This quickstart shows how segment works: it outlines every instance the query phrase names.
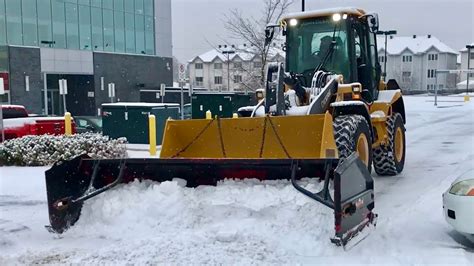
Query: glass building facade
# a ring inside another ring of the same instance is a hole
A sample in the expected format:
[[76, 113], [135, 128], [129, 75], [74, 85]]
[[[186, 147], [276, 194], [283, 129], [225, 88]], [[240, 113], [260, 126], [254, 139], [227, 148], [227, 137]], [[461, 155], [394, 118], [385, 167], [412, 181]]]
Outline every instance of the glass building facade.
[[155, 55], [154, 0], [0, 0], [0, 45], [17, 45], [60, 48], [82, 50], [102, 51], [122, 53]]

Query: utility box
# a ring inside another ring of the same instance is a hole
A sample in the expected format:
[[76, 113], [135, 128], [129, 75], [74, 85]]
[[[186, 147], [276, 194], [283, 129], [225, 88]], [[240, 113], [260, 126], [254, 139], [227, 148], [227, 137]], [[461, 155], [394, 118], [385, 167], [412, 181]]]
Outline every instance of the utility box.
[[149, 121], [148, 116], [151, 114], [155, 115], [156, 119], [156, 126], [157, 144], [161, 144], [163, 133], [167, 118], [178, 119], [180, 110], [179, 104], [169, 103], [123, 103], [114, 103], [102, 104], [103, 134], [113, 138], [126, 137], [129, 143], [140, 144], [149, 144]]
[[248, 94], [224, 93], [194, 93], [191, 98], [192, 118], [195, 119], [205, 119], [207, 110], [211, 111], [213, 117], [217, 116], [223, 118], [232, 118], [233, 113], [237, 113], [238, 109], [244, 106], [255, 105], [255, 99], [254, 95]]

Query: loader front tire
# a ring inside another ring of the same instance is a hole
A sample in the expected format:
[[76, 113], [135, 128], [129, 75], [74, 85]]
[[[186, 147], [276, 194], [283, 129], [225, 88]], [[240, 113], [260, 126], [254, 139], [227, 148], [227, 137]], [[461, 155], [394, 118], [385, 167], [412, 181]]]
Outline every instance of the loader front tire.
[[404, 167], [406, 147], [405, 142], [405, 129], [402, 117], [399, 113], [393, 113], [387, 120], [386, 124], [388, 137], [388, 141], [387, 145], [382, 145], [374, 150], [374, 167], [375, 171], [378, 175], [385, 176], [392, 176], [402, 172]]
[[333, 123], [335, 136], [336, 145], [338, 148], [340, 158], [347, 158], [352, 152], [357, 151], [361, 160], [367, 165], [367, 169], [371, 172], [372, 158], [372, 141], [371, 134], [368, 123], [364, 117], [360, 115], [343, 115], [335, 118]]

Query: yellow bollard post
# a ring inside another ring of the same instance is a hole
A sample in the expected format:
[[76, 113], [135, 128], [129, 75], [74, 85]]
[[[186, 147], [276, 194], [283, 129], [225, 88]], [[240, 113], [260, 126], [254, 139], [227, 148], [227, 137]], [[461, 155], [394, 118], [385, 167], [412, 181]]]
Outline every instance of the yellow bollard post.
[[212, 119], [212, 114], [210, 110], [206, 111], [206, 119], [210, 119], [208, 120]]
[[151, 156], [155, 156], [156, 154], [156, 120], [155, 115], [149, 115], [149, 151]]
[[466, 102], [470, 101], [470, 96], [469, 95], [465, 95], [464, 98], [464, 102]]
[[64, 116], [65, 122], [65, 135], [67, 136], [71, 136], [72, 134], [72, 119], [71, 114], [70, 112], [66, 112]]

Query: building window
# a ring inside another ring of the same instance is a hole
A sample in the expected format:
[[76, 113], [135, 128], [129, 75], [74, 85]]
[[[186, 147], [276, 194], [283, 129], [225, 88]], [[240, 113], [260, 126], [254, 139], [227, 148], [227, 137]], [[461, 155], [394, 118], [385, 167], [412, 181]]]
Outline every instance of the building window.
[[474, 73], [469, 73], [469, 77], [472, 78], [474, 78]]
[[215, 63], [214, 65], [214, 69], [222, 69], [222, 63]]
[[444, 86], [443, 84], [439, 84], [439, 85], [438, 89], [441, 90], [445, 87]]
[[253, 63], [254, 68], [261, 68], [262, 66], [262, 62], [261, 61], [257, 61]]
[[242, 76], [240, 75], [234, 75], [234, 83], [241, 83], [242, 81]]
[[434, 69], [428, 69], [427, 73], [428, 73], [427, 77], [430, 78], [435, 78], [436, 76], [436, 70]]
[[92, 50], [91, 39], [91, 24], [90, 9], [89, 7], [80, 5], [79, 8], [79, 37], [80, 35], [79, 41], [80, 49], [88, 50]]
[[[135, 53], [135, 24], [134, 15], [130, 13], [125, 13], [125, 40], [126, 52], [129, 53]], [[125, 1], [125, 3], [132, 2], [132, 7], [133, 5], [133, 1]]]
[[7, 16], [6, 17], [7, 33], [8, 39], [7, 43], [17, 45], [21, 45], [23, 41], [22, 36], [21, 10], [21, 1], [6, 1], [6, 12]]
[[78, 26], [79, 22], [78, 17], [78, 8], [76, 4], [69, 3], [65, 3], [66, 33], [66, 44], [67, 48], [75, 49], [79, 49], [79, 30]]
[[405, 72], [402, 72], [402, 82], [407, 83], [409, 83], [411, 80], [411, 72], [407, 71], [403, 71]]
[[203, 69], [203, 64], [201, 63], [195, 63], [195, 69]]
[[214, 83], [217, 84], [222, 84], [222, 76], [215, 76], [214, 79]]
[[[155, 46], [154, 39], [155, 35], [154, 30], [154, 17], [152, 16], [145, 16], [145, 44], [146, 54], [155, 54]], [[144, 13], [148, 13], [146, 8]], [[146, 6], [148, 5], [147, 3]]]
[[[115, 51], [115, 47], [114, 26], [114, 14], [112, 10], [104, 9], [103, 12], [103, 20], [104, 50], [107, 51]], [[104, 3], [105, 5], [105, 0]]]
[[412, 56], [407, 56], [409, 55], [405, 56], [402, 56], [402, 62], [412, 62]]
[[51, 1], [52, 5], [52, 13], [53, 31], [53, 35], [54, 47], [59, 48], [66, 48], [66, 44], [65, 13], [65, 5], [64, 1], [57, 0], [53, 0]]
[[132, 53], [136, 54], [156, 54], [155, 47], [155, 23], [154, 0], [7, 0], [0, 0], [0, 44], [22, 45], [60, 48]]
[[379, 62], [381, 63], [385, 62], [385, 56], [379, 56]]
[[[37, 19], [36, 0], [23, 0], [22, 4], [23, 34], [22, 32], [23, 38], [23, 45], [38, 46], [37, 33]], [[76, 14], [72, 14], [71, 19], [76, 19], [76, 25], [77, 23], [77, 9]]]
[[[5, 9], [4, 0], [0, 0], [0, 45], [3, 45], [7, 43], [6, 36], [6, 24]], [[1, 97], [3, 96], [0, 96], [0, 103], [1, 101]]]
[[234, 62], [233, 67], [236, 69], [242, 69], [242, 62]]
[[[44, 46], [47, 47], [52, 46], [51, 42], [53, 41], [52, 30], [51, 15], [50, 0], [37, 0], [38, 22], [38, 28], [39, 42], [40, 46]], [[90, 34], [90, 24], [89, 26], [89, 36]], [[90, 15], [90, 12], [87, 13]], [[90, 41], [90, 36], [89, 39]]]
[[196, 86], [203, 86], [203, 77], [195, 77]]
[[438, 59], [438, 54], [428, 54], [428, 61], [437, 61]]
[[[124, 13], [122, 12], [115, 11], [114, 14], [114, 20], [115, 28], [114, 26], [115, 33], [114, 31], [115, 39], [115, 51], [124, 53], [125, 51], [125, 26]], [[122, 10], [123, 8], [123, 1], [122, 3]]]

